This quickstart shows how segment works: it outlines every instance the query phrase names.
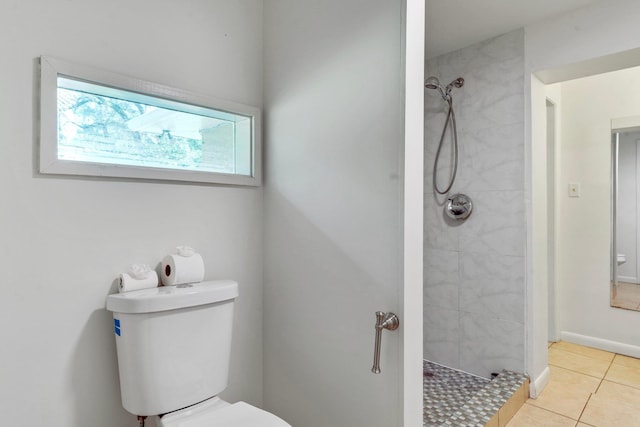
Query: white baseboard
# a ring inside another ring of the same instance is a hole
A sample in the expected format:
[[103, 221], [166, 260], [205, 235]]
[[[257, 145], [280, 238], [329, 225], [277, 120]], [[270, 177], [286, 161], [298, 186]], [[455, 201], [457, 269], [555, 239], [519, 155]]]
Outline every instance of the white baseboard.
[[635, 284], [639, 284], [640, 282], [639, 282], [637, 277], [626, 276], [622, 276], [618, 275], [618, 282], [623, 282]]
[[603, 350], [637, 358], [640, 358], [640, 346], [632, 345], [608, 340], [574, 333], [565, 331], [561, 331], [560, 336], [561, 340], [577, 344], [595, 348]]
[[531, 379], [529, 389], [529, 397], [534, 399], [538, 397], [544, 388], [546, 387], [550, 380], [550, 370], [548, 365], [539, 376], [535, 379]]

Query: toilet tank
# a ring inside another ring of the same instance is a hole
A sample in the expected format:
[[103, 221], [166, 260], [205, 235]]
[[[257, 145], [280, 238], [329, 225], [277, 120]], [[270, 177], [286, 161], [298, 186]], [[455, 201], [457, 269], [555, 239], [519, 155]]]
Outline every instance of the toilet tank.
[[238, 294], [238, 285], [236, 281], [223, 280], [184, 285], [160, 287], [111, 295], [107, 296], [107, 309], [113, 313], [113, 328], [115, 336], [123, 408], [135, 415], [157, 415], [177, 410], [197, 403], [216, 395], [227, 387], [228, 379], [234, 300]]

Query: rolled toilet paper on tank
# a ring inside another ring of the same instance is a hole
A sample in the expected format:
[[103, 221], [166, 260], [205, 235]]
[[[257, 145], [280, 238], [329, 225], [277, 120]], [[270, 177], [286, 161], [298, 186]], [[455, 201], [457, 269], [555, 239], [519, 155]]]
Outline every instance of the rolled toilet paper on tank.
[[169, 255], [164, 258], [162, 262], [160, 275], [162, 283], [166, 286], [176, 285], [190, 283], [201, 282], [204, 278], [204, 263], [201, 255], [196, 252], [189, 256], [184, 256], [177, 254]]
[[159, 282], [157, 273], [155, 271], [151, 271], [143, 278], [137, 278], [127, 273], [120, 274], [119, 281], [118, 289], [120, 293], [150, 288], [157, 287]]

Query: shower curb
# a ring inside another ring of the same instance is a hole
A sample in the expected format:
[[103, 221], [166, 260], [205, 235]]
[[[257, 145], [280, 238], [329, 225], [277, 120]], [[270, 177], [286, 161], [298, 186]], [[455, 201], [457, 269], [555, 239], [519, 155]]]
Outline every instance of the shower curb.
[[440, 394], [441, 387], [435, 391], [426, 384], [430, 377], [425, 378], [425, 400], [423, 423], [423, 427], [504, 427], [528, 398], [528, 390], [529, 378], [524, 374], [503, 370], [492, 381], [425, 361], [425, 372], [432, 369], [436, 376], [444, 376], [443, 384], [452, 383], [452, 387], [458, 395], [463, 395], [459, 400], [452, 400]]

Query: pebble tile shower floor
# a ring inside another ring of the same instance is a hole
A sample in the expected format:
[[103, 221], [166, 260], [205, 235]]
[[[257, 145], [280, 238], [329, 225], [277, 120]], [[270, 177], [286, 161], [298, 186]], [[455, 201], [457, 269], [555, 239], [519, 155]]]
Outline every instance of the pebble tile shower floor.
[[428, 361], [423, 361], [423, 394], [424, 398], [423, 423], [424, 427], [484, 427], [490, 423], [509, 399], [523, 386], [528, 379], [525, 375], [507, 371], [503, 371], [495, 379], [490, 380], [442, 366]]

